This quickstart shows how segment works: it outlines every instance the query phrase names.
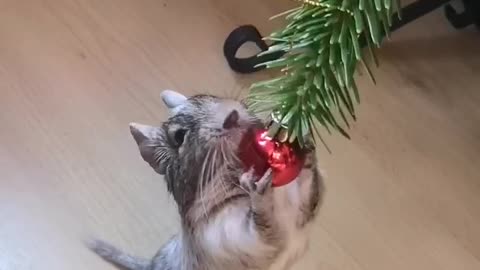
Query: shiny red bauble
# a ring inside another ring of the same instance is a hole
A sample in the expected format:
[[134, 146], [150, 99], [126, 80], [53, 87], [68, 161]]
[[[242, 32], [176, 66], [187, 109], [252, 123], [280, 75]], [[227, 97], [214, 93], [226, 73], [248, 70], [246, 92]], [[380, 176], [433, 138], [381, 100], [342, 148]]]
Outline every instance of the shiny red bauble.
[[240, 158], [247, 170], [253, 167], [255, 172], [258, 176], [262, 176], [270, 167], [272, 170], [272, 186], [277, 187], [282, 186], [287, 184], [294, 180], [299, 174], [303, 166], [304, 160], [290, 143], [280, 142], [275, 139], [267, 136], [267, 130], [253, 130], [246, 134], [240, 144]]

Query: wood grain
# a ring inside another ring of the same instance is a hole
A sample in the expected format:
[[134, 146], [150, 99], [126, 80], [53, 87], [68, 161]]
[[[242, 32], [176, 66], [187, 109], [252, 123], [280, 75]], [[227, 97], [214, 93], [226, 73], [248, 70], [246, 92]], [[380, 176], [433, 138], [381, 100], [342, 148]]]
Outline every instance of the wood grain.
[[[269, 22], [265, 19], [295, 4], [289, 1], [266, 1], [106, 0], [102, 1], [88, 0], [2, 0], [0, 7], [0, 270], [113, 269], [84, 248], [83, 241], [92, 236], [109, 240], [132, 253], [148, 257], [179, 227], [176, 209], [161, 180], [141, 159], [128, 130], [128, 122], [135, 121], [155, 124], [166, 118], [166, 113], [158, 97], [161, 89], [172, 88], [190, 94], [206, 92], [226, 96], [244, 95], [250, 82], [271, 76], [266, 72], [245, 76], [232, 74], [221, 53], [224, 39], [235, 26], [253, 22], [264, 34], [281, 25], [282, 21]], [[480, 147], [479, 34], [472, 29], [459, 32], [451, 29], [439, 11], [401, 29], [379, 52], [381, 67], [375, 71], [379, 83], [374, 86], [365, 75], [357, 77], [363, 98], [358, 110], [359, 121], [351, 128], [352, 140], [348, 141], [337, 135], [325, 136], [334, 154], [319, 149], [321, 167], [326, 171], [327, 197], [319, 219], [314, 226], [310, 252], [294, 269], [356, 270], [437, 269], [480, 269]]]

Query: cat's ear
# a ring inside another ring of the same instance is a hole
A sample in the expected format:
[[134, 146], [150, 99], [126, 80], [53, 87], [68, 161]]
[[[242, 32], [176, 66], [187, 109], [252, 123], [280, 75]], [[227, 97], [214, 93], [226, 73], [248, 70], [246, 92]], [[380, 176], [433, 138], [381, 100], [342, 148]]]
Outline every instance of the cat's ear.
[[170, 110], [176, 111], [174, 109], [181, 105], [185, 103], [187, 99], [187, 97], [175, 91], [171, 90], [165, 90], [161, 92], [161, 97], [164, 103], [167, 107]]
[[138, 146], [142, 157], [157, 173], [164, 175], [170, 158], [169, 152], [169, 148], [167, 146], [167, 138], [165, 132], [162, 128], [145, 125], [134, 123], [130, 123], [130, 131]]

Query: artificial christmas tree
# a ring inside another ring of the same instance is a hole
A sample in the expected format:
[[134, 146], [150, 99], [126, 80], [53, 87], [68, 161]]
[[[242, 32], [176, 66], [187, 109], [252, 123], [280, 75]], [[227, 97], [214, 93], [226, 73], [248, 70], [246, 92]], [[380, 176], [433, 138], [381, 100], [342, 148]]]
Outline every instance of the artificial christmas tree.
[[[224, 54], [231, 68], [239, 73], [250, 73], [265, 68], [278, 69], [280, 74], [277, 78], [253, 84], [248, 98], [250, 107], [257, 112], [269, 112], [276, 124], [271, 126], [276, 129], [281, 126], [288, 131], [287, 141], [291, 142], [296, 141], [302, 146], [302, 137], [317, 130], [318, 138], [322, 139], [318, 131], [318, 125], [323, 126], [327, 131], [336, 130], [345, 136], [349, 137], [345, 127], [349, 128], [349, 122], [356, 119], [354, 105], [360, 101], [360, 93], [356, 86], [354, 76], [358, 62], [375, 83], [368, 63], [378, 64], [374, 51], [389, 33], [441, 6], [450, 0], [420, 0], [400, 9], [400, 0], [303, 0], [298, 7], [280, 14], [274, 17], [285, 17], [287, 24], [284, 28], [272, 33], [269, 37], [263, 38], [255, 27], [250, 25], [242, 26], [234, 30], [227, 39], [224, 46]], [[455, 27], [464, 27], [473, 23], [478, 23], [479, 7], [471, 1], [464, 1], [466, 11], [459, 16], [449, 4], [445, 9], [447, 17]], [[262, 52], [252, 57], [241, 59], [236, 57], [237, 50], [246, 42], [255, 42]], [[363, 49], [366, 45], [371, 61], [367, 61]], [[270, 41], [270, 45], [266, 44], [265, 40]]]

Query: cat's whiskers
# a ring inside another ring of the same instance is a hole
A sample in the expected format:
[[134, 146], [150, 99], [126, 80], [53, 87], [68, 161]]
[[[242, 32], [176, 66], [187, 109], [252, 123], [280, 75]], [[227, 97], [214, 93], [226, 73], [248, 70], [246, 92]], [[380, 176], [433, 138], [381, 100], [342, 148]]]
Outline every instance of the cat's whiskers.
[[208, 218], [207, 210], [205, 205], [203, 187], [204, 189], [205, 176], [208, 171], [206, 171], [207, 167], [208, 166], [205, 165], [210, 164], [209, 159], [210, 156], [212, 152], [212, 149], [209, 149], [203, 161], [202, 168], [200, 174], [200, 178], [198, 182], [199, 187], [200, 191], [200, 199], [204, 213], [205, 218]]
[[[225, 161], [225, 165], [227, 168], [224, 168], [228, 170], [229, 165], [230, 166], [229, 162], [225, 154], [224, 150], [224, 146], [225, 140], [222, 139], [221, 144], [220, 142], [220, 147], [222, 155], [223, 160]], [[222, 186], [224, 193], [225, 197], [226, 197], [228, 193], [225, 184], [225, 177], [224, 179], [223, 177], [219, 180]]]
[[[215, 183], [211, 181], [214, 181], [214, 177], [217, 177], [217, 173], [216, 175], [215, 172], [218, 172], [219, 169], [217, 165], [218, 153], [218, 149], [219, 148], [215, 147], [214, 154], [210, 163], [209, 172], [209, 184], [210, 182], [214, 185], [209, 188], [212, 189], [216, 186], [214, 186]], [[215, 193], [215, 196], [211, 196], [215, 201], [215, 206], [218, 202], [217, 201], [218, 195], [217, 197]], [[209, 191], [214, 194], [214, 190]]]

